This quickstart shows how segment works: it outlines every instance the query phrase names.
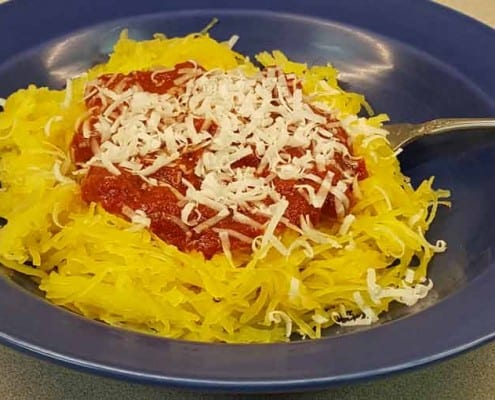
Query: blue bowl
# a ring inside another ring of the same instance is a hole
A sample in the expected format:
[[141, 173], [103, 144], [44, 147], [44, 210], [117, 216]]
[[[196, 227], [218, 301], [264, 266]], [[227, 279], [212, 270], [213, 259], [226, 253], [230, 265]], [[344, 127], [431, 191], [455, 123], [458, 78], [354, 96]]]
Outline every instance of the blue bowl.
[[[429, 270], [436, 287], [427, 299], [414, 308], [393, 307], [381, 324], [370, 328], [347, 331], [329, 330], [325, 339], [285, 344], [255, 345], [206, 344], [165, 339], [122, 330], [86, 319], [47, 303], [26, 280], [16, 275], [0, 277], [0, 339], [6, 344], [71, 366], [132, 380], [207, 390], [240, 391], [285, 391], [324, 387], [334, 383], [370, 377], [417, 366], [455, 354], [491, 339], [495, 334], [494, 296], [495, 272], [495, 135], [473, 132], [421, 141], [407, 148], [401, 160], [405, 172], [416, 182], [432, 175], [436, 175], [436, 186], [452, 189], [452, 210], [442, 210], [430, 232], [431, 239], [442, 238], [449, 243], [449, 251], [436, 257]], [[495, 31], [466, 17], [429, 2], [385, 0], [378, 2], [355, 0], [347, 2], [327, 0], [270, 2], [251, 0], [249, 4], [224, 0], [209, 1], [207, 6], [200, 0], [163, 1], [157, 0], [88, 2], [84, 0], [44, 0], [42, 5], [36, 0], [14, 1], [0, 6], [0, 98], [30, 83], [61, 88], [67, 78], [103, 61], [123, 28], [129, 28], [130, 36], [144, 40], [156, 32], [181, 35], [200, 29], [214, 16], [222, 22], [212, 31], [215, 38], [222, 40], [235, 33], [242, 37], [236, 49], [250, 55], [266, 49], [282, 49], [290, 58], [311, 63], [332, 62], [341, 72], [341, 78], [346, 89], [364, 93], [377, 111], [388, 113], [395, 122], [412, 122], [444, 117], [495, 116], [495, 64], [486, 59], [495, 49]]]

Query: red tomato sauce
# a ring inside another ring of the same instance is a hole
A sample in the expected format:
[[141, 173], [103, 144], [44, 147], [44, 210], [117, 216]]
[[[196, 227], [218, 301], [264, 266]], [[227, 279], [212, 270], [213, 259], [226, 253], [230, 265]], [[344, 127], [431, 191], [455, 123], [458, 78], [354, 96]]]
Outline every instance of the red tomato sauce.
[[[194, 167], [204, 150], [197, 150], [183, 154], [173, 165], [162, 167], [147, 178], [153, 178], [160, 182], [158, 186], [148, 183], [141, 178], [120, 167], [121, 175], [115, 175], [102, 167], [92, 165], [82, 180], [81, 189], [83, 201], [99, 203], [106, 211], [129, 219], [125, 209], [144, 211], [151, 222], [149, 229], [161, 239], [183, 251], [199, 251], [208, 259], [223, 249], [217, 230], [222, 229], [234, 230], [248, 238], [254, 238], [263, 234], [262, 230], [236, 221], [230, 216], [220, 221], [212, 227], [198, 233], [186, 225], [181, 220], [181, 210], [185, 203], [181, 198], [186, 192], [187, 188], [183, 182], [183, 177], [198, 189], [202, 181], [193, 173]], [[114, 91], [123, 91], [134, 85], [139, 86], [142, 90], [158, 94], [179, 92], [181, 88], [173, 83], [181, 76], [181, 71], [195, 67], [191, 62], [177, 65], [174, 69], [161, 71], [142, 71], [126, 74], [111, 74], [103, 75], [98, 78], [98, 86], [107, 88]], [[289, 204], [284, 216], [293, 224], [299, 225], [301, 215], [308, 215], [314, 226], [324, 219], [336, 218], [333, 195], [329, 194], [326, 202], [321, 209], [314, 208], [301, 193], [293, 187], [297, 184], [308, 184], [318, 190], [318, 185], [310, 180], [286, 180], [276, 177], [273, 181], [276, 190], [287, 199]], [[106, 107], [101, 98], [89, 89], [85, 101], [90, 114], [76, 131], [71, 145], [73, 161], [80, 164], [88, 161], [93, 156], [95, 146], [100, 144], [101, 138], [94, 125]], [[330, 165], [323, 171], [314, 170], [313, 173], [323, 178], [330, 169], [334, 173], [333, 186], [342, 178], [342, 171], [351, 169], [358, 179], [364, 179], [367, 175], [364, 161], [360, 160], [352, 162], [337, 156]], [[233, 168], [256, 167], [260, 161], [256, 156], [250, 155], [233, 164]], [[231, 236], [230, 245], [232, 251], [250, 249], [251, 244]], [[216, 211], [199, 204], [200, 223], [216, 215]], [[336, 137], [350, 149], [348, 136], [343, 129], [339, 128]], [[268, 216], [254, 215], [242, 210], [242, 212], [261, 224], [268, 220]], [[205, 121], [199, 118], [194, 121], [195, 128], [199, 131]], [[212, 122], [207, 129], [211, 134], [215, 133], [217, 126]], [[83, 133], [84, 123], [91, 134], [86, 138]], [[287, 151], [295, 155], [301, 149], [294, 148]], [[268, 172], [264, 171], [260, 176], [267, 176]], [[350, 190], [347, 197], [352, 200]], [[279, 232], [284, 228], [280, 223]], [[329, 123], [334, 121], [328, 116]]]

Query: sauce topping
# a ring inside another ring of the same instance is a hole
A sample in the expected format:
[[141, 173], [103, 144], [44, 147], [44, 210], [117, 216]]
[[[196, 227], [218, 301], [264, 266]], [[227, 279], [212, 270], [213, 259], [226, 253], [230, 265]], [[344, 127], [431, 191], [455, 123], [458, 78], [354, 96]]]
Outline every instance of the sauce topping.
[[88, 116], [78, 124], [72, 143], [72, 156], [82, 174], [82, 196], [85, 201], [99, 203], [108, 211], [147, 227], [160, 238], [184, 251], [199, 250], [207, 259], [223, 250], [227, 255], [236, 250], [272, 246], [283, 253], [289, 252], [276, 236], [286, 227], [303, 233], [325, 218], [343, 218], [351, 206], [353, 181], [365, 178], [367, 174], [363, 160], [353, 157], [349, 137], [324, 104], [312, 103], [303, 95], [300, 80], [272, 66], [250, 77], [239, 69], [231, 71], [207, 71], [192, 62], [185, 62], [171, 69], [103, 75], [87, 85], [85, 100], [88, 110]]

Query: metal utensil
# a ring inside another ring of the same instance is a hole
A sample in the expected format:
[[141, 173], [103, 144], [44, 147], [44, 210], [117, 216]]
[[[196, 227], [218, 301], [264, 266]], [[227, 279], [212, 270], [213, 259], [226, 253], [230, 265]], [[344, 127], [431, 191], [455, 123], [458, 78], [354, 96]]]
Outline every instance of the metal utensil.
[[422, 137], [426, 136], [437, 135], [455, 131], [461, 131], [485, 129], [493, 129], [495, 133], [495, 118], [451, 118], [449, 119], [437, 119], [418, 124], [413, 124], [407, 123], [384, 125], [384, 128], [389, 132], [388, 139], [391, 145], [395, 150], [403, 147]]

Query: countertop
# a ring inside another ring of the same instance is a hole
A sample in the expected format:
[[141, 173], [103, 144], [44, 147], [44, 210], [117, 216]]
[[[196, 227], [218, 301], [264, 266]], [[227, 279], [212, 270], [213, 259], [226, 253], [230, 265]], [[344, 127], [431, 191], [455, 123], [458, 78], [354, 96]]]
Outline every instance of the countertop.
[[[304, 400], [357, 399], [446, 399], [479, 400], [495, 398], [495, 343], [490, 343], [479, 348], [445, 361], [416, 370], [372, 381], [336, 387], [320, 392], [300, 394], [287, 394], [268, 396], [248, 396], [256, 399], [278, 398]], [[0, 399], [7, 400], [83, 399], [122, 400], [130, 399], [135, 400], [171, 399], [198, 400], [242, 398], [247, 396], [219, 395], [186, 392], [159, 387], [140, 385], [97, 376], [77, 371], [28, 356], [0, 345]], [[439, 0], [438, 2], [470, 15], [495, 28], [495, 0]]]

